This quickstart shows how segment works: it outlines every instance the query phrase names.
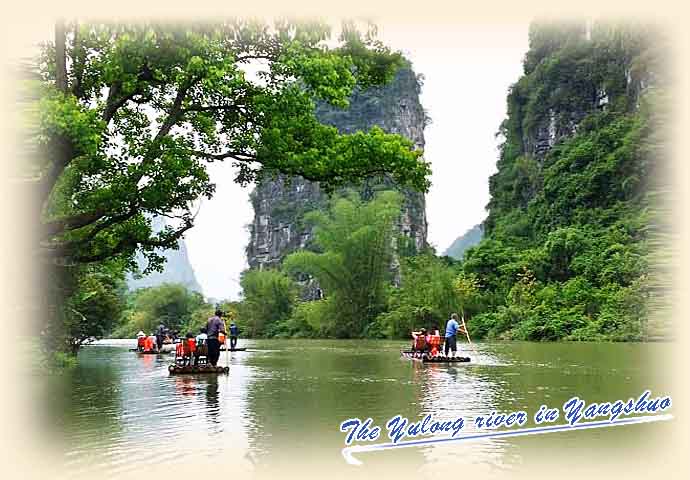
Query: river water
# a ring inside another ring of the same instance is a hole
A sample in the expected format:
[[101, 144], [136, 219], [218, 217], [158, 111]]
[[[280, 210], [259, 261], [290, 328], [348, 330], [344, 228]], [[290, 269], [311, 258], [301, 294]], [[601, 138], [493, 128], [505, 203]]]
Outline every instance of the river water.
[[[578, 396], [591, 403], [638, 397], [645, 388], [655, 396], [671, 395], [669, 378], [662, 366], [668, 344], [534, 343], [483, 343], [460, 346], [473, 362], [459, 365], [431, 365], [400, 359], [399, 351], [405, 342], [383, 341], [241, 340], [248, 352], [222, 353], [220, 364], [230, 366], [229, 376], [170, 376], [167, 367], [173, 358], [169, 355], [139, 355], [129, 351], [135, 342], [128, 340], [109, 340], [82, 349], [76, 367], [51, 381], [48, 411], [61, 447], [60, 453], [65, 471], [77, 474], [97, 469], [103, 475], [133, 472], [145, 465], [160, 464], [175, 465], [223, 458], [241, 472], [275, 471], [307, 463], [334, 471], [349, 467], [342, 456], [345, 434], [339, 431], [339, 424], [350, 417], [370, 418], [381, 427], [397, 413], [415, 422], [430, 414], [442, 421], [462, 417], [467, 421], [462, 434], [477, 433], [471, 422], [478, 414], [524, 410], [530, 419], [526, 427], [533, 426], [532, 415], [543, 405], [560, 408], [570, 397]], [[612, 458], [644, 448], [652, 434], [665, 435], [664, 422], [654, 424], [548, 434], [528, 437], [495, 438], [359, 454], [358, 459], [373, 467], [394, 464], [413, 471], [446, 471], [450, 467], [474, 466], [495, 473], [541, 463], [545, 458], [567, 452], [573, 459]], [[378, 442], [388, 441], [385, 429]]]

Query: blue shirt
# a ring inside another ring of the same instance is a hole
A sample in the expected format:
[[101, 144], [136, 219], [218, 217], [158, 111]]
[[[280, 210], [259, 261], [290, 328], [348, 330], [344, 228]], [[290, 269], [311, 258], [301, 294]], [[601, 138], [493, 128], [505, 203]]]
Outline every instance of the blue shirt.
[[230, 335], [234, 336], [238, 336], [239, 330], [239, 328], [235, 325], [234, 324], [230, 326]]
[[447, 323], [445, 333], [445, 338], [448, 338], [456, 335], [458, 330], [459, 326], [458, 322], [454, 319], [451, 318]]

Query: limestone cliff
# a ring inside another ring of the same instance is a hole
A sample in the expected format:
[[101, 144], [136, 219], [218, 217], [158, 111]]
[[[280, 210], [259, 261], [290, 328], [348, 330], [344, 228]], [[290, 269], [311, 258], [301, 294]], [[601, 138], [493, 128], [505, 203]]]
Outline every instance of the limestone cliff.
[[[308, 247], [312, 238], [312, 230], [301, 221], [306, 212], [326, 206], [327, 198], [317, 184], [298, 177], [288, 178], [281, 176], [277, 178], [261, 181], [250, 195], [254, 211], [254, 219], [250, 227], [250, 239], [246, 252], [250, 268], [265, 268], [279, 264], [287, 254], [297, 249]], [[376, 125], [388, 132], [401, 134], [413, 141], [418, 148], [424, 148], [424, 137], [423, 132], [426, 121], [425, 113], [419, 101], [420, 81], [409, 67], [400, 70], [393, 81], [388, 85], [354, 93], [348, 109], [342, 110], [325, 105], [318, 105], [317, 115], [321, 122], [334, 126], [344, 133], [366, 130]], [[410, 239], [416, 248], [420, 249], [426, 246], [427, 225], [424, 194], [405, 189], [403, 211], [398, 223], [399, 231]], [[372, 186], [371, 182], [365, 182], [360, 189], [365, 196]]]
[[604, 340], [633, 341], [665, 337], [665, 325], [657, 313], [664, 306], [647, 302], [664, 296], [651, 252], [653, 247], [670, 259], [661, 227], [667, 224], [658, 201], [666, 199], [669, 186], [661, 173], [666, 161], [669, 88], [665, 64], [664, 38], [654, 28], [634, 23], [534, 23], [530, 29], [530, 48], [524, 61], [524, 73], [511, 88], [507, 100], [507, 116], [500, 129], [503, 137], [496, 173], [490, 177], [489, 215], [484, 225], [484, 239], [463, 257], [463, 275], [477, 279], [487, 303], [471, 319], [474, 337], [522, 340]]
[[615, 103], [623, 105], [630, 111], [639, 107], [640, 96], [655, 82], [655, 65], [647, 50], [651, 33], [641, 28], [603, 23], [597, 24], [582, 21], [539, 23], [533, 24], [530, 30], [530, 49], [525, 58], [524, 64], [525, 76], [512, 88], [510, 101], [514, 115], [522, 120], [520, 127], [523, 153], [542, 160], [547, 152], [558, 142], [576, 133], [579, 124], [588, 115], [598, 110], [605, 110]]
[[[179, 239], [177, 250], [167, 250], [160, 252], [166, 259], [163, 272], [153, 272], [140, 278], [136, 278], [129, 274], [127, 278], [127, 285], [130, 290], [135, 290], [141, 288], [156, 286], [166, 283], [178, 283], [184, 285], [190, 290], [202, 293], [202, 289], [196, 278], [195, 273], [188, 257], [186, 245], [184, 239]], [[154, 217], [152, 221], [152, 226], [154, 231], [162, 230], [165, 226], [165, 222], [163, 218], [159, 217]], [[137, 254], [136, 260], [141, 272], [146, 268], [146, 260], [141, 254]]]
[[489, 214], [484, 223], [485, 233], [491, 233], [497, 218], [517, 207], [525, 209], [542, 187], [541, 178], [545, 160], [552, 150], [578, 133], [583, 121], [595, 114], [606, 112], [637, 112], [644, 94], [658, 87], [663, 69], [656, 51], [655, 33], [654, 29], [633, 25], [574, 21], [566, 22], [532, 24], [530, 31], [530, 48], [524, 60], [524, 74], [511, 88], [507, 99], [508, 115], [498, 131], [504, 140], [497, 165], [499, 171], [490, 178], [491, 199], [488, 206]]

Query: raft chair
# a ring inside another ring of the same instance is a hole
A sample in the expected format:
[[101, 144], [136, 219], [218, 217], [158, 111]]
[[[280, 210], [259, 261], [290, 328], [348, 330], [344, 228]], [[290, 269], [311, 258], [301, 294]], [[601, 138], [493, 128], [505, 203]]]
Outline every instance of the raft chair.
[[430, 335], [429, 338], [430, 355], [433, 357], [437, 356], [440, 350], [441, 340], [441, 339], [440, 335]]
[[168, 369], [171, 374], [205, 373], [216, 374], [225, 374], [229, 373], [229, 366], [224, 367], [218, 366], [214, 367], [208, 364], [208, 352], [206, 343], [204, 341], [197, 346], [194, 339], [184, 339], [181, 343], [176, 346], [176, 355], [175, 364], [169, 365]]
[[179, 366], [189, 366], [193, 365], [193, 360], [196, 349], [195, 340], [193, 339], [184, 339], [176, 345], [176, 353], [175, 364]]
[[208, 348], [205, 340], [201, 340], [199, 344], [197, 345], [196, 350], [196, 365], [208, 365]]

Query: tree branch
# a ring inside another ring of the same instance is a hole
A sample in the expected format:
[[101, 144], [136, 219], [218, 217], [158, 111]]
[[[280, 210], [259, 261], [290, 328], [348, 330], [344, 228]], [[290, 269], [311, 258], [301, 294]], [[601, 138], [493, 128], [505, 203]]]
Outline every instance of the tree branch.
[[45, 203], [48, 199], [58, 179], [66, 167], [73, 159], [75, 155], [72, 143], [66, 136], [58, 135], [51, 139], [48, 146], [49, 154], [54, 156], [54, 160], [50, 164], [47, 170], [40, 177], [38, 185], [39, 204], [41, 212]]
[[107, 212], [103, 209], [95, 211], [80, 213], [43, 224], [43, 238], [45, 239], [50, 238], [63, 233], [68, 230], [75, 230], [89, 225], [99, 220], [107, 215]]
[[173, 234], [167, 240], [163, 241], [151, 239], [146, 240], [139, 242], [142, 245], [153, 247], [164, 248], [168, 248], [171, 242], [179, 240], [185, 232], [193, 227], [193, 219], [186, 220], [184, 225]]
[[140, 165], [140, 172], [134, 177], [137, 182], [143, 177], [146, 171], [145, 168], [153, 159], [157, 158], [159, 152], [157, 148], [164, 137], [168, 135], [173, 126], [175, 125], [182, 115], [182, 105], [188, 92], [199, 79], [198, 77], [192, 77], [186, 84], [180, 87], [171, 107], [167, 117], [153, 139]]
[[[179, 89], [169, 113], [153, 140], [141, 164], [144, 166], [158, 155], [157, 147], [162, 139], [167, 135], [182, 115], [182, 105], [187, 94], [192, 87], [199, 79], [193, 76], [188, 82]], [[105, 209], [93, 212], [84, 213], [56, 221], [45, 223], [44, 228], [44, 237], [49, 238], [69, 230], [79, 229], [97, 221], [107, 215]], [[114, 83], [111, 87], [108, 97], [107, 105], [103, 115], [104, 120], [108, 121], [121, 106], [134, 96], [136, 92], [113, 100], [120, 90], [119, 83]], [[69, 161], [63, 164], [57, 163], [57, 170], [50, 175], [55, 179], [50, 186], [51, 190], [57, 178]], [[133, 180], [139, 181], [146, 173], [143, 167]]]
[[138, 93], [136, 90], [128, 95], [120, 96], [119, 95], [121, 88], [121, 83], [116, 81], [110, 87], [106, 102], [106, 106], [103, 112], [102, 118], [106, 123], [109, 123], [119, 108], [120, 108], [130, 100]]
[[235, 57], [235, 63], [242, 63], [251, 60], [262, 60], [273, 61], [273, 62], [277, 61], [277, 56], [273, 56], [265, 54], [264, 55], [258, 54], [254, 54], [252, 55], [247, 55]]
[[106, 221], [100, 223], [92, 228], [87, 235], [79, 240], [79, 244], [84, 244], [93, 239], [100, 232], [114, 225], [128, 220], [134, 217], [139, 211], [139, 210], [134, 202], [127, 211], [119, 215], [110, 216]]
[[182, 105], [189, 90], [198, 80], [197, 78], [192, 78], [188, 83], [179, 89], [169, 113], [158, 132], [154, 138], [152, 143], [156, 144], [165, 136], [169, 133], [172, 128], [182, 115]]
[[179, 240], [186, 231], [193, 227], [193, 219], [188, 219], [182, 227], [164, 240], [149, 239], [139, 240], [128, 237], [123, 237], [112, 247], [97, 253], [82, 253], [81, 242], [56, 243], [49, 245], [43, 245], [42, 252], [49, 257], [56, 263], [66, 265], [74, 265], [78, 264], [99, 262], [120, 254], [127, 253], [133, 253], [140, 245], [157, 248], [169, 248], [173, 242]]
[[[57, 180], [64, 169], [71, 161], [74, 156], [74, 148], [71, 140], [63, 135], [56, 135], [49, 144], [50, 153], [54, 154], [55, 160], [51, 163], [49, 168], [41, 177], [38, 184], [39, 192], [39, 216], [45, 203], [50, 195]], [[66, 94], [68, 90], [67, 81], [66, 52], [66, 33], [64, 19], [59, 19], [55, 25], [55, 68], [56, 88]]]
[[238, 112], [242, 112], [242, 110], [239, 106], [235, 105], [210, 105], [206, 106], [202, 105], [190, 105], [190, 106], [181, 110], [181, 114], [192, 112], [217, 111], [222, 111], [233, 110]]
[[[102, 117], [107, 124], [113, 118], [118, 109], [125, 105], [128, 101], [133, 100], [136, 95], [143, 94], [140, 83], [132, 92], [126, 95], [120, 96], [122, 86], [121, 82], [117, 81], [110, 86], [105, 108]], [[144, 63], [137, 77], [138, 82], [145, 82], [159, 85], [164, 83], [154, 77], [147, 63]]]
[[192, 151], [191, 153], [195, 156], [212, 160], [223, 160], [229, 158], [244, 162], [251, 162], [256, 161], [256, 157], [253, 155], [241, 152], [231, 151], [219, 154], [212, 154], [207, 152], [199, 151]]

